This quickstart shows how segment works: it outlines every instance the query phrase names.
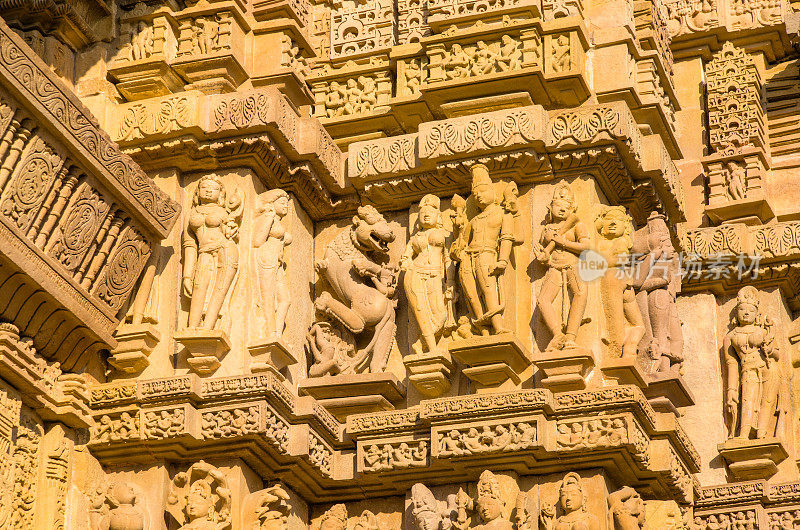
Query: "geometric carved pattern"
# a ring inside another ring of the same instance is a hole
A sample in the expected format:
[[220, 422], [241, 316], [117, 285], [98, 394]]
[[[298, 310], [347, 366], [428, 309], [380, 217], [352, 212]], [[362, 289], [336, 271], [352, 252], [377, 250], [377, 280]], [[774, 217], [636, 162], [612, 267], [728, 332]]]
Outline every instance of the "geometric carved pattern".
[[763, 148], [765, 144], [765, 127], [764, 104], [761, 79], [753, 58], [743, 49], [737, 48], [729, 41], [723, 47], [706, 66], [707, 90], [707, 102], [710, 148], [715, 152], [732, 154], [747, 145]]

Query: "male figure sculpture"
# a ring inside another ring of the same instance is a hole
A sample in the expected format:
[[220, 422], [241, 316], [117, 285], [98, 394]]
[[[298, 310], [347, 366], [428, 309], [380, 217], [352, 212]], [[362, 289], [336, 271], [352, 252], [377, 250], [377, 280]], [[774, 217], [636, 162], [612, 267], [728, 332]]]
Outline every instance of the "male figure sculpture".
[[459, 277], [463, 292], [473, 315], [473, 323], [485, 335], [502, 333], [506, 331], [503, 324], [504, 298], [502, 290], [502, 278], [508, 265], [513, 245], [515, 241], [512, 210], [516, 203], [512, 200], [505, 200], [502, 206], [498, 201], [494, 186], [489, 176], [488, 169], [484, 164], [472, 165], [472, 198], [478, 211], [471, 218], [457, 217], [456, 220], [460, 245], [455, 245], [453, 258], [460, 262]]

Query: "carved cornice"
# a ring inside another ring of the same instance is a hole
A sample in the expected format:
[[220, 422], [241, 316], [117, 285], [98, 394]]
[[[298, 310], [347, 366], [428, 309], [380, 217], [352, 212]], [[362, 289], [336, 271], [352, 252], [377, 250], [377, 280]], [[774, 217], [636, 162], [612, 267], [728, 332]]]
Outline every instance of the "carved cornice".
[[797, 23], [794, 19], [790, 1], [741, 3], [733, 0], [665, 0], [667, 26], [671, 39], [671, 49], [677, 58], [701, 55], [708, 57], [711, 52], [718, 50], [723, 42], [728, 41], [764, 51], [769, 62], [779, 59], [791, 51], [792, 34], [797, 31]]
[[123, 104], [115, 109], [118, 127], [113, 134], [125, 151], [146, 168], [157, 168], [165, 165], [198, 168], [210, 165], [215, 168], [247, 165], [257, 172], [268, 187], [281, 187], [294, 192], [307, 212], [316, 219], [354, 210], [356, 202], [351, 203], [345, 175], [342, 153], [331, 137], [316, 119], [300, 117], [285, 97], [275, 88], [269, 87], [233, 94], [205, 95], [195, 91], [166, 96], [147, 101]]
[[605, 194], [614, 202], [630, 204], [635, 216], [645, 219], [653, 208], [662, 208], [675, 222], [683, 219], [685, 197], [677, 170], [660, 138], [655, 135], [643, 138], [628, 107], [620, 101], [549, 114], [540, 106], [534, 105], [420, 124], [416, 133], [350, 144], [347, 168], [350, 181], [372, 201], [397, 207], [409, 204], [430, 191], [461, 191], [469, 187], [467, 167], [477, 162], [489, 164], [495, 174], [502, 174], [523, 184], [552, 178], [560, 172], [588, 171], [593, 166]]
[[[107, 465], [162, 454], [181, 460], [208, 458], [217, 451], [234, 448], [262, 476], [279, 479], [318, 501], [364, 497], [366, 491], [388, 495], [404, 494], [416, 480], [442, 484], [471, 477], [490, 465], [513, 467], [533, 473], [545, 473], [568, 466], [580, 468], [604, 467], [614, 476], [622, 471], [637, 477], [653, 496], [663, 499], [673, 495], [689, 503], [693, 493], [691, 474], [698, 471], [697, 454], [684, 434], [655, 414], [640, 390], [631, 386], [556, 394], [540, 389], [424, 400], [415, 408], [348, 416], [346, 429], [330, 416], [317, 414], [321, 408], [312, 397], [295, 398], [286, 386], [271, 374], [202, 379], [189, 375], [145, 381], [125, 381], [94, 386], [89, 391], [94, 420], [89, 448], [100, 461]], [[587, 424], [587, 432], [596, 428], [599, 435], [574, 440], [572, 423]], [[670, 458], [650, 458], [657, 453]], [[597, 417], [598, 407], [606, 412]]]
[[17, 94], [30, 112], [34, 114], [41, 125], [65, 142], [70, 152], [80, 162], [86, 165], [86, 169], [129, 206], [129, 214], [141, 220], [148, 229], [163, 238], [169, 231], [176, 220], [180, 210], [179, 204], [167, 197], [128, 156], [124, 155], [102, 130], [89, 112], [69, 90], [62, 85], [29, 47], [4, 23], [0, 21], [0, 75], [4, 85]]

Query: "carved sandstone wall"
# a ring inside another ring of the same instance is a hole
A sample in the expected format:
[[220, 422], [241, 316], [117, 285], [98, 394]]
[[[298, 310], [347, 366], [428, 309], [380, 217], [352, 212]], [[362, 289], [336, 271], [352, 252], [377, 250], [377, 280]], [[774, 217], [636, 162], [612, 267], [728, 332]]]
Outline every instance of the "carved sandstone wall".
[[0, 472], [0, 529], [74, 528], [84, 530], [347, 530], [784, 529], [800, 525], [800, 319], [800, 142], [797, 135], [800, 101], [798, 5], [788, 0], [123, 0], [38, 3], [0, 0]]

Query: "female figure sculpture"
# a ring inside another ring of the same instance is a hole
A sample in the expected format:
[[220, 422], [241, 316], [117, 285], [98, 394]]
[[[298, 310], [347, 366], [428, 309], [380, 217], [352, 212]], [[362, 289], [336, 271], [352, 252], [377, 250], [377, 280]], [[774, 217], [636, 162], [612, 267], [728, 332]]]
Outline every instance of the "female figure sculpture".
[[609, 266], [601, 280], [601, 289], [602, 303], [606, 318], [608, 351], [611, 358], [635, 358], [638, 344], [645, 332], [643, 320], [630, 283], [631, 279], [624, 276], [622, 268], [629, 257], [629, 252], [632, 246], [632, 222], [623, 206], [606, 206], [596, 218], [595, 226], [599, 235], [598, 250]]
[[732, 321], [733, 328], [723, 339], [723, 352], [727, 368], [726, 411], [728, 422], [729, 436], [745, 439], [770, 437], [783, 431], [783, 424], [788, 407], [786, 403], [788, 396], [783, 392], [784, 384], [779, 350], [775, 342], [774, 324], [770, 318], [762, 314], [759, 308], [758, 292], [753, 286], [746, 286], [739, 291]]
[[449, 264], [449, 258], [445, 248], [446, 237], [450, 234], [441, 225], [440, 199], [433, 195], [427, 195], [422, 198], [415, 232], [410, 239], [400, 263], [401, 270], [405, 271], [404, 286], [408, 301], [420, 329], [422, 349], [426, 352], [434, 352], [438, 350], [441, 337], [449, 329], [453, 329], [455, 325], [452, 308], [453, 288], [446, 279], [446, 271]]
[[229, 530], [231, 526], [231, 493], [227, 486], [227, 481], [220, 471], [203, 461], [192, 464], [188, 471], [179, 473], [173, 479], [167, 502], [166, 509], [176, 520], [181, 525], [179, 530]]
[[474, 528], [481, 530], [514, 530], [514, 525], [504, 516], [503, 511], [505, 507], [504, 503], [501, 497], [500, 486], [494, 474], [490, 470], [486, 470], [481, 473], [477, 486], [478, 495], [475, 503], [481, 523]]
[[284, 249], [293, 241], [282, 222], [289, 210], [289, 194], [281, 189], [275, 189], [264, 193], [262, 205], [256, 210], [257, 216], [254, 225], [253, 245], [256, 249], [257, 266], [265, 324], [266, 338], [271, 341], [280, 339], [284, 329], [286, 317], [290, 304], [288, 286], [286, 282], [286, 263], [284, 259]]
[[559, 489], [559, 504], [562, 514], [556, 517], [556, 509], [551, 505], [543, 505], [540, 516], [541, 520], [541, 527], [545, 530], [600, 530], [600, 521], [596, 516], [586, 511], [586, 496], [583, 490], [580, 476], [576, 473], [572, 472], [566, 474]]
[[242, 211], [242, 200], [237, 190], [231, 197], [226, 197], [226, 190], [220, 178], [215, 175], [206, 175], [200, 179], [194, 193], [188, 221], [183, 240], [184, 259], [183, 272], [183, 293], [190, 300], [188, 328], [214, 329], [222, 307], [238, 268], [238, 234]]
[[[546, 325], [553, 335], [546, 350], [577, 348], [575, 340], [584, 315], [588, 293], [585, 281], [578, 274], [577, 267], [579, 255], [589, 248], [589, 236], [586, 227], [578, 218], [575, 212], [574, 196], [568, 184], [564, 183], [556, 187], [549, 209], [549, 221], [545, 226], [539, 243], [533, 246], [538, 261], [548, 266], [537, 301], [537, 306]], [[557, 313], [553, 305], [559, 292], [562, 296], [561, 313]], [[568, 292], [572, 297], [568, 300]]]

